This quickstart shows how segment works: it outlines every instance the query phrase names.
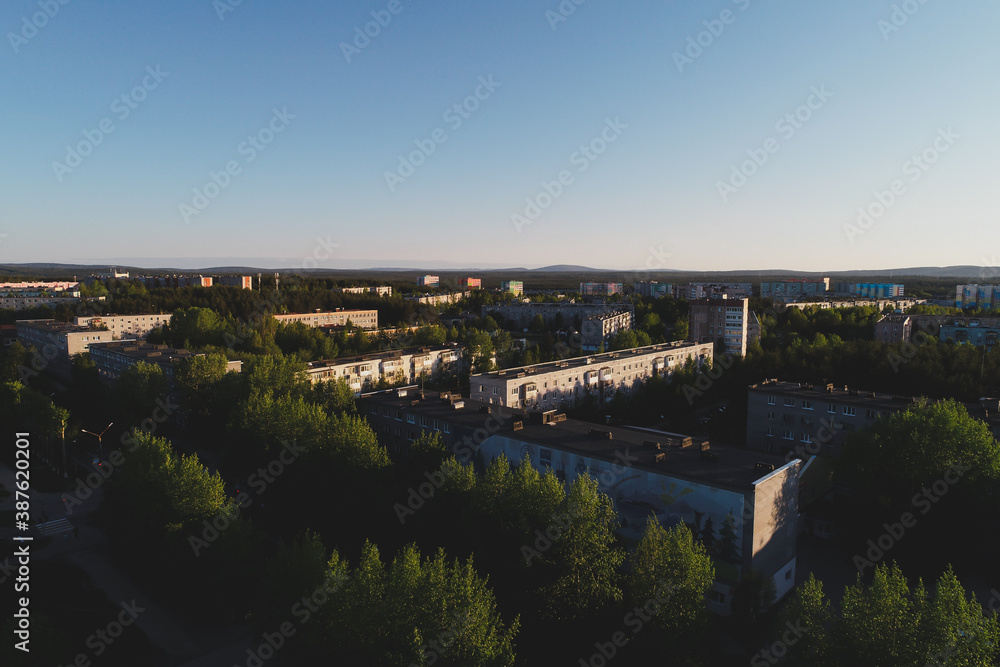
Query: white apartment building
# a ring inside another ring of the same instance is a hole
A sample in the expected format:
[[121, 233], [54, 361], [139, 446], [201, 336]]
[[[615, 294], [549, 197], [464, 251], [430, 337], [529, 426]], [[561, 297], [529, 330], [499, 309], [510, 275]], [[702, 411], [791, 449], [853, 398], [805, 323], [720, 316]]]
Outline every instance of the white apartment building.
[[549, 410], [571, 405], [588, 395], [594, 396], [601, 404], [610, 402], [618, 390], [629, 392], [650, 377], [667, 377], [691, 359], [699, 366], [713, 359], [713, 345], [709, 343], [700, 344], [684, 341], [642, 347], [474, 375], [470, 379], [471, 399], [513, 408], [531, 410]]
[[172, 314], [158, 314], [134, 315], [110, 315], [79, 317], [74, 318], [73, 323], [78, 326], [95, 327], [105, 326], [112, 333], [112, 340], [143, 339], [154, 329], [162, 327], [171, 322]]
[[456, 344], [397, 350], [312, 362], [307, 365], [307, 374], [313, 383], [345, 379], [356, 393], [374, 389], [382, 379], [393, 386], [420, 381], [420, 377], [431, 378], [444, 373], [457, 372], [462, 365], [464, 348]]
[[378, 310], [339, 310], [335, 311], [304, 313], [278, 314], [272, 316], [281, 323], [301, 322], [306, 325], [313, 327], [336, 326], [345, 326], [349, 320], [353, 326], [372, 331], [378, 328]]

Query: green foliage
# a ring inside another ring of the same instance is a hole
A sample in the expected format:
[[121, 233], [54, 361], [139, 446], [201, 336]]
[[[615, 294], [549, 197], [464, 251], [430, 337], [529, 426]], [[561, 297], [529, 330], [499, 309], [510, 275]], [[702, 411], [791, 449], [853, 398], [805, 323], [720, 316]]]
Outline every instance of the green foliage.
[[352, 571], [335, 551], [328, 566], [327, 580], [340, 583], [329, 602], [318, 612], [319, 619], [303, 628], [311, 653], [320, 656], [334, 656], [343, 664], [362, 664], [486, 666], [508, 666], [514, 663], [514, 640], [520, 623], [516, 618], [508, 627], [500, 618], [494, 597], [485, 580], [476, 575], [472, 562], [447, 564], [444, 552], [439, 550], [434, 558], [422, 559], [415, 546], [406, 546], [389, 565], [383, 563], [375, 546], [366, 541], [357, 568]]
[[704, 599], [715, 578], [714, 568], [704, 546], [695, 540], [689, 528], [682, 524], [667, 530], [654, 520], [649, 523], [631, 561], [631, 572], [628, 578], [628, 591], [631, 604], [643, 609], [650, 600], [654, 600], [660, 605], [651, 623], [666, 634], [664, 638], [674, 651], [697, 646], [709, 629], [712, 622]]
[[140, 361], [122, 372], [114, 386], [114, 395], [119, 407], [130, 423], [139, 423], [144, 419], [150, 417], [158, 399], [162, 399], [166, 396], [168, 389], [168, 381], [161, 366]]
[[984, 501], [993, 483], [1000, 479], [1000, 445], [994, 438], [985, 423], [970, 416], [964, 406], [952, 400], [931, 403], [923, 403], [879, 420], [868, 428], [849, 437], [844, 446], [838, 469], [842, 479], [851, 484], [866, 498], [877, 502], [884, 507], [907, 505], [912, 497], [924, 487], [944, 478], [946, 471], [961, 478], [963, 487], [979, 490], [975, 495]]
[[357, 409], [354, 392], [346, 378], [341, 377], [333, 381], [316, 382], [312, 387], [312, 400], [330, 413], [356, 413]]

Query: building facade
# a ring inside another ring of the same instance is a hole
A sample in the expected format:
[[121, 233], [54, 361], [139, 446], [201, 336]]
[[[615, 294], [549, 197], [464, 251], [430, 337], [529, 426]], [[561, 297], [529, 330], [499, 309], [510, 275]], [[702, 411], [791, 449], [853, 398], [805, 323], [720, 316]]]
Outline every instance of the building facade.
[[417, 281], [417, 285], [423, 287], [438, 286], [440, 282], [439, 276], [433, 275], [426, 275], [418, 277]]
[[583, 320], [580, 331], [581, 337], [581, 348], [585, 351], [596, 351], [603, 348], [607, 350], [610, 346], [611, 339], [620, 331], [631, 330], [634, 326], [634, 312], [630, 309], [619, 309], [593, 315]]
[[272, 315], [278, 322], [287, 324], [294, 322], [299, 322], [312, 327], [344, 327], [349, 322], [354, 326], [367, 330], [374, 330], [378, 328], [378, 310], [338, 310], [334, 311], [307, 313], [277, 314]]
[[825, 297], [829, 291], [830, 281], [829, 277], [817, 280], [789, 280], [770, 282], [761, 282], [761, 298], [770, 298], [776, 302], [793, 301], [805, 297]]
[[172, 314], [162, 314], [134, 315], [110, 315], [75, 317], [73, 323], [78, 326], [99, 328], [103, 326], [111, 332], [113, 340], [145, 338], [153, 329], [163, 327], [171, 321]]
[[307, 363], [307, 375], [313, 383], [331, 381], [346, 380], [356, 394], [374, 389], [383, 381], [393, 386], [415, 382], [422, 378], [429, 379], [436, 378], [444, 374], [456, 374], [464, 367], [464, 347], [454, 344], [389, 351]]
[[690, 360], [699, 367], [713, 358], [713, 345], [684, 342], [676, 342], [630, 349], [474, 375], [470, 378], [471, 398], [485, 403], [534, 411], [558, 409], [571, 406], [589, 396], [602, 405], [611, 401], [617, 391], [629, 393], [650, 377], [668, 377]]
[[20, 343], [27, 348], [33, 348], [32, 368], [37, 371], [45, 370], [62, 379], [69, 379], [71, 375], [72, 361], [75, 356], [88, 352], [92, 344], [112, 341], [112, 332], [91, 329], [50, 319], [44, 320], [20, 320], [16, 322], [17, 338]]
[[214, 281], [220, 285], [228, 287], [234, 287], [251, 290], [253, 289], [253, 280], [252, 276], [221, 276]]
[[523, 281], [513, 280], [501, 282], [501, 293], [510, 293], [516, 296], [521, 296], [524, 292], [524, 288]]
[[358, 407], [389, 451], [404, 453], [421, 433], [436, 433], [460, 461], [468, 462], [480, 455], [486, 464], [503, 454], [514, 466], [525, 460], [542, 473], [549, 470], [568, 485], [581, 475], [590, 475], [611, 499], [620, 518], [620, 535], [629, 540], [640, 540], [648, 521], [655, 517], [664, 527], [686, 524], [705, 546], [715, 566], [716, 578], [709, 596], [710, 608], [720, 614], [728, 614], [735, 587], [750, 569], [773, 579], [777, 600], [794, 588], [795, 574], [800, 462], [783, 460], [738, 448], [720, 447], [679, 434], [600, 427], [552, 413], [534, 415], [445, 394], [419, 391], [414, 387], [362, 395]]
[[1000, 285], [965, 284], [956, 286], [955, 307], [966, 309], [972, 308], [989, 309], [1000, 307]]
[[672, 295], [673, 285], [668, 283], [652, 281], [633, 282], [633, 291], [639, 295], [648, 298], [659, 298]]
[[546, 327], [558, 329], [573, 327], [580, 329], [584, 320], [592, 316], [615, 311], [623, 306], [600, 304], [581, 304], [570, 302], [560, 302], [556, 303], [515, 303], [484, 306], [481, 310], [481, 316], [498, 316], [509, 329], [518, 329], [529, 328], [536, 316], [541, 315]]
[[349, 294], [375, 294], [379, 296], [392, 296], [392, 286], [366, 286], [364, 287], [355, 287], [333, 288], [333, 292]]
[[689, 303], [689, 338], [700, 343], [722, 343], [726, 354], [742, 356], [746, 355], [748, 345], [752, 340], [750, 334], [751, 329], [750, 324], [753, 314], [750, 310], [748, 298], [734, 299], [736, 298], [719, 298], [695, 300]]
[[623, 293], [623, 283], [610, 282], [604, 283], [587, 282], [580, 284], [580, 293], [584, 296], [610, 296], [614, 294], [619, 294]]
[[726, 283], [694, 282], [674, 287], [674, 297], [691, 301], [701, 299], [715, 298], [725, 296], [729, 298], [748, 298], [753, 295], [751, 283]]
[[1000, 335], [1000, 317], [950, 317], [940, 325], [939, 338], [942, 342], [953, 341], [957, 343], [966, 343], [978, 347], [984, 347], [989, 351], [995, 346]]
[[874, 330], [874, 339], [878, 342], [889, 344], [892, 343], [901, 343], [910, 341], [913, 327], [913, 320], [910, 316], [903, 314], [891, 314], [883, 316], [875, 325]]
[[437, 306], [438, 305], [455, 303], [462, 299], [470, 296], [472, 292], [455, 292], [457, 293], [435, 294], [419, 296], [406, 297], [407, 300], [416, 302], [420, 304]]

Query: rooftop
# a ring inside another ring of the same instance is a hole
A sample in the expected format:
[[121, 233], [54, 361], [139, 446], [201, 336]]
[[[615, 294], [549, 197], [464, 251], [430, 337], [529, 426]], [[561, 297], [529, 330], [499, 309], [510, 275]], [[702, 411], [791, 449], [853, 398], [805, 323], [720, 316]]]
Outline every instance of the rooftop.
[[531, 374], [539, 374], [567, 368], [580, 368], [604, 363], [620, 359], [650, 354], [675, 352], [684, 349], [709, 345], [709, 343], [702, 344], [689, 341], [677, 341], [669, 343], [664, 343], [603, 353], [599, 354], [554, 361], [534, 365], [501, 370], [480, 374], [472, 377], [504, 377], [508, 375]]
[[114, 341], [105, 343], [95, 343], [90, 346], [91, 351], [105, 350], [109, 352], [121, 354], [130, 358], [158, 363], [175, 361], [200, 356], [188, 350], [174, 348], [164, 345], [158, 345], [150, 344], [139, 341]]
[[[468, 399], [454, 401], [445, 394], [430, 391], [420, 392], [415, 386], [402, 389], [363, 394], [361, 398], [375, 401], [383, 405], [463, 426], [472, 431], [483, 428], [487, 409], [501, 424], [499, 434], [541, 446], [580, 454], [611, 463], [623, 464], [628, 460], [629, 466], [743, 492], [754, 483], [786, 464], [784, 458], [745, 449], [713, 445], [707, 441], [678, 434], [599, 425], [572, 419], [565, 419], [545, 424], [532, 420], [524, 411], [504, 408]], [[515, 421], [522, 421], [522, 428], [513, 431]]]
[[370, 361], [400, 358], [404, 355], [459, 350], [464, 349], [456, 343], [450, 343], [441, 345], [427, 346], [416, 348], [396, 349], [383, 351], [316, 361], [306, 363], [309, 370], [321, 368]]

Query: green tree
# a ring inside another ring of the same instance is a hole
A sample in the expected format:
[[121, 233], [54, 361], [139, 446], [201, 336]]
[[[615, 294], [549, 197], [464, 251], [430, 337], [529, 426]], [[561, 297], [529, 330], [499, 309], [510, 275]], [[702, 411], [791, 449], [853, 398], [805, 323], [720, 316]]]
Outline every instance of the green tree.
[[344, 664], [362, 664], [486, 666], [508, 666], [514, 663], [514, 640], [520, 623], [517, 618], [508, 626], [500, 617], [494, 597], [485, 580], [477, 575], [471, 561], [449, 564], [442, 550], [433, 558], [423, 559], [414, 545], [406, 546], [391, 563], [384, 565], [376, 548], [366, 540], [357, 569], [351, 570], [335, 551], [328, 566], [327, 581], [336, 582], [330, 601], [318, 611], [319, 619], [302, 629], [308, 640], [308, 652], [316, 658], [334, 658]]
[[158, 364], [154, 364], [140, 361], [122, 372], [114, 386], [114, 392], [118, 405], [131, 423], [138, 423], [149, 416], [156, 405], [156, 401], [165, 397], [168, 390], [168, 382], [162, 367]]
[[628, 590], [631, 603], [643, 609], [649, 601], [655, 600], [659, 606], [652, 622], [654, 626], [665, 633], [665, 638], [673, 651], [697, 647], [712, 623], [706, 604], [706, 595], [714, 580], [714, 567], [703, 545], [695, 540], [689, 528], [683, 524], [667, 530], [654, 520], [649, 523], [631, 561], [631, 572], [628, 578]]
[[778, 623], [777, 634], [782, 636], [789, 627], [799, 630], [802, 636], [797, 636], [795, 642], [787, 646], [788, 654], [786, 659], [789, 665], [800, 665], [804, 667], [824, 667], [832, 664], [830, 633], [833, 627], [833, 614], [830, 601], [824, 595], [822, 582], [817, 580], [811, 572], [808, 579], [795, 589]]

